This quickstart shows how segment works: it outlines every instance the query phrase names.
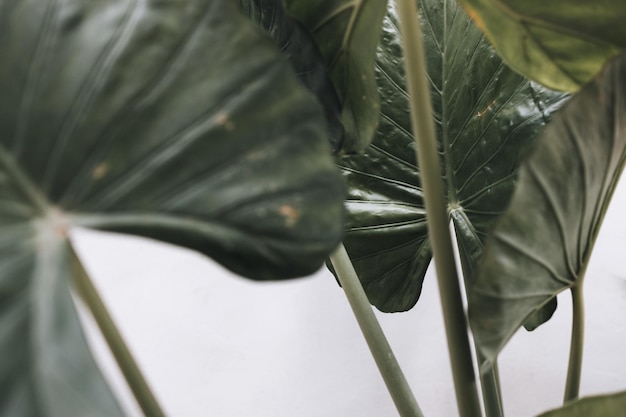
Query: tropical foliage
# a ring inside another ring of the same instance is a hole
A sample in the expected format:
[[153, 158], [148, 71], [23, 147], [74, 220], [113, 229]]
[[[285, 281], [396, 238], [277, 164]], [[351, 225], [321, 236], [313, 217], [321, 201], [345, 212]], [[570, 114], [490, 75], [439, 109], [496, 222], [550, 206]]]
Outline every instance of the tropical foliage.
[[[69, 237], [74, 226], [139, 235], [190, 248], [211, 257], [242, 276], [258, 280], [286, 279], [310, 274], [326, 261], [347, 293], [356, 314], [402, 416], [422, 416], [372, 318], [362, 318], [370, 303], [385, 312], [405, 311], [416, 305], [430, 258], [453, 264], [436, 240], [449, 233], [432, 219], [442, 215], [454, 225], [469, 304], [469, 320], [482, 368], [486, 416], [503, 416], [495, 363], [499, 352], [521, 325], [532, 330], [551, 318], [560, 291], [572, 290], [575, 312], [564, 407], [543, 416], [618, 416], [626, 406], [625, 393], [578, 400], [583, 337], [582, 283], [601, 224], [626, 161], [626, 28], [626, 7], [621, 0], [582, 1], [438, 0], [415, 0], [239, 0], [190, 0], [183, 2], [120, 0], [0, 0], [0, 273], [0, 417], [123, 416], [122, 412], [89, 352], [71, 294], [81, 295], [98, 321], [147, 417], [162, 415], [93, 288]], [[468, 340], [461, 300], [448, 286], [442, 287], [448, 332]], [[474, 380], [455, 381], [461, 417], [481, 416], [477, 398]], [[432, 139], [437, 151], [435, 174], [424, 168], [422, 145]], [[453, 375], [460, 363], [474, 372], [469, 353], [451, 343]], [[435, 137], [417, 134], [424, 125], [431, 126]], [[442, 213], [435, 212], [433, 199], [443, 201]]]

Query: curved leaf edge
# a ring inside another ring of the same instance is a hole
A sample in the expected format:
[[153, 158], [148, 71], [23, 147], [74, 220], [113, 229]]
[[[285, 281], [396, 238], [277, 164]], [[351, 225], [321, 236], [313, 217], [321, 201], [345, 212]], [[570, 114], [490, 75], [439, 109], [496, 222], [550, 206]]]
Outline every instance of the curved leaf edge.
[[[551, 318], [557, 306], [556, 296], [564, 291], [583, 284], [586, 267], [590, 260], [603, 221], [618, 183], [626, 165], [626, 151], [621, 157], [615, 170], [615, 174], [610, 180], [606, 188], [606, 197], [601, 203], [596, 211], [597, 221], [590, 233], [590, 244], [582, 261], [582, 269], [577, 281], [568, 286], [562, 288], [549, 297], [544, 297], [542, 302], [535, 307], [526, 311], [524, 317], [519, 320], [517, 327], [513, 328], [503, 336], [497, 348], [485, 348], [484, 341], [478, 336], [480, 327], [488, 328], [477, 318], [478, 304], [476, 298], [481, 296], [475, 287], [471, 287], [468, 296], [468, 311], [470, 327], [478, 343], [477, 345], [483, 356], [484, 361], [478, 365], [481, 372], [488, 370], [493, 364], [498, 354], [522, 325], [529, 331], [533, 331]], [[626, 52], [623, 53], [605, 63], [601, 72], [590, 81], [561, 108], [552, 121], [553, 123], [562, 118], [567, 109], [577, 105], [577, 97], [587, 92], [587, 90], [597, 93], [596, 100], [604, 101], [603, 91], [611, 81], [620, 81], [626, 84]], [[519, 193], [517, 185], [516, 189], [509, 203], [509, 207], [492, 226], [482, 255], [479, 264], [479, 277], [491, 255], [490, 247], [493, 243], [494, 234], [515, 202], [515, 198]], [[533, 155], [541, 153], [542, 144], [548, 135], [550, 124], [548, 124], [533, 146], [522, 166], [527, 165], [533, 159]], [[621, 132], [625, 135], [621, 139], [626, 142], [626, 132]]]
[[[605, 48], [611, 52], [600, 53], [589, 69], [589, 64], [585, 68], [580, 70], [581, 74], [573, 74], [551, 58], [541, 43], [527, 30], [518, 43], [522, 46], [529, 43], [536, 47], [522, 52], [516, 51], [516, 55], [523, 54], [531, 60], [537, 60], [538, 65], [535, 61], [534, 66], [541, 65], [541, 70], [520, 64], [505, 51], [509, 46], [504, 44], [502, 32], [515, 32], [507, 24], [509, 17], [503, 17], [498, 14], [497, 7], [484, 4], [478, 4], [481, 0], [458, 0], [487, 38], [499, 55], [508, 66], [520, 74], [546, 87], [554, 90], [573, 93], [578, 91], [600, 73], [607, 62], [620, 54], [620, 47], [598, 39], [593, 40], [598, 44], [603, 44]], [[509, 10], [509, 6], [502, 6], [506, 11], [512, 14], [517, 14], [515, 10]], [[498, 22], [497, 30], [490, 30], [496, 28], [492, 22]], [[584, 35], [579, 41], [583, 43]]]
[[343, 125], [340, 119], [341, 106], [338, 94], [331, 80], [319, 48], [312, 35], [304, 25], [287, 12], [284, 2], [280, 0], [240, 0], [240, 6], [244, 15], [260, 27], [265, 35], [269, 37], [276, 45], [281, 54], [288, 59], [299, 80], [314, 94], [323, 110], [327, 123], [329, 139], [333, 153], [338, 153], [343, 147], [345, 133]]
[[569, 403], [560, 408], [547, 411], [537, 416], [538, 417], [615, 417], [622, 414], [626, 408], [626, 391], [619, 392], [586, 397]]

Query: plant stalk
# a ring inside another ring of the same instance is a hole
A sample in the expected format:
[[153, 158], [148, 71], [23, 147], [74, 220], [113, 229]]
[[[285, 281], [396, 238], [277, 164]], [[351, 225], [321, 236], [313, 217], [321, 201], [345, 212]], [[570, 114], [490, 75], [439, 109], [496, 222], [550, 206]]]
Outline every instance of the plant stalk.
[[482, 416], [468, 334], [467, 323], [465, 315], [451, 238], [448, 225], [449, 221], [446, 207], [434, 126], [432, 108], [421, 29], [419, 21], [416, 0], [397, 0], [400, 27], [404, 52], [413, 129], [415, 138], [418, 163], [421, 172], [429, 234], [433, 248], [433, 254], [436, 267], [451, 365], [460, 417], [477, 417]]
[[580, 282], [571, 289], [572, 297], [573, 310], [571, 343], [567, 377], [564, 399], [564, 404], [578, 398], [580, 385], [583, 355], [584, 335], [584, 299], [583, 295], [582, 282]]
[[[499, 377], [499, 373], [497, 365], [497, 361], [494, 361], [492, 367], [486, 372], [480, 375], [482, 393], [483, 395], [483, 403], [486, 417], [504, 417], [504, 413], [502, 401], [501, 388]], [[483, 360], [479, 356], [478, 362], [482, 364]]]
[[94, 318], [127, 382], [143, 413], [147, 417], [166, 417], [163, 412], [124, 341], [99, 295], [97, 290], [73, 248], [71, 248], [73, 276], [74, 284], [79, 295], [89, 309]]
[[380, 372], [401, 417], [424, 417], [414, 396], [377, 320], [367, 297], [344, 246], [341, 244], [329, 257], [339, 280]]

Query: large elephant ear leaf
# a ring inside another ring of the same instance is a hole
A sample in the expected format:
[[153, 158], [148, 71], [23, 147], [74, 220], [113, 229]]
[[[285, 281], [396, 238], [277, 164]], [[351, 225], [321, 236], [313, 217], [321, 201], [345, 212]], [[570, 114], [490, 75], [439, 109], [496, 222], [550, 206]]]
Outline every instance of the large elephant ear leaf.
[[338, 150], [345, 153], [353, 153], [362, 151], [371, 143], [379, 120], [380, 104], [374, 71], [375, 56], [386, 7], [386, 0], [323, 0], [319, 1], [301, 0], [286, 0], [287, 10], [295, 17], [300, 20], [313, 35], [325, 61], [328, 71], [341, 103], [340, 118], [344, 126], [345, 134]]
[[566, 91], [576, 91], [600, 71], [605, 62], [626, 47], [626, 26], [622, 23], [626, 15], [626, 2], [619, 0], [561, 0], [557, 2], [540, 0], [459, 0], [484, 32], [508, 65], [526, 76], [551, 88]]
[[622, 415], [626, 407], [626, 391], [614, 394], [597, 396], [584, 398], [570, 403], [561, 408], [543, 413], [537, 417], [614, 417]]
[[499, 220], [488, 241], [478, 277], [469, 292], [469, 316], [475, 339], [480, 349], [488, 360], [492, 360], [513, 334], [528, 317], [543, 308], [561, 291], [581, 285], [600, 226], [626, 159], [626, 54], [613, 60], [593, 82], [587, 85], [564, 107], [543, 132], [530, 156], [520, 168], [519, 181], [509, 207]]
[[67, 235], [74, 225], [130, 233], [188, 247], [212, 257], [235, 272], [256, 279], [279, 279], [307, 274], [317, 269], [339, 242], [343, 227], [343, 186], [328, 145], [324, 118], [315, 99], [299, 82], [288, 62], [273, 44], [241, 14], [236, 3], [229, 0], [197, 0], [177, 2], [118, 0], [71, 1], [3, 0], [0, 7], [0, 291], [0, 415], [14, 417], [121, 416], [120, 411], [88, 351], [69, 293], [72, 251]]
[[[469, 281], [473, 279], [476, 261], [480, 257], [487, 230], [495, 219], [505, 208], [512, 191], [519, 162], [551, 114], [563, 100], [563, 95], [548, 91], [516, 74], [505, 66], [460, 6], [453, 0], [422, 0], [420, 4], [420, 18], [422, 23], [437, 133], [442, 156], [442, 174], [445, 178], [448, 208], [456, 230], [464, 273]], [[395, 6], [390, 5], [377, 55], [377, 77], [382, 100], [381, 123], [373, 143], [363, 154], [344, 157], [339, 162], [349, 187], [347, 233], [344, 243], [372, 303], [383, 311], [409, 310], [419, 298], [423, 278], [432, 256], [427, 232], [425, 211], [411, 128], [408, 97], [406, 90], [402, 53]]]

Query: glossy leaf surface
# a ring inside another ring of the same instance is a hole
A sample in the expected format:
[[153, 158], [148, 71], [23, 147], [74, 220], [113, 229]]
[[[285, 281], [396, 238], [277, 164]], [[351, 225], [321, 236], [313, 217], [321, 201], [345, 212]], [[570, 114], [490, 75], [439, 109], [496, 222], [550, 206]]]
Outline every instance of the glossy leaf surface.
[[341, 152], [352, 153], [361, 151], [371, 143], [379, 120], [380, 104], [374, 70], [376, 51], [387, 2], [383, 0], [323, 0], [319, 1], [301, 0], [286, 0], [287, 10], [304, 24], [313, 35], [325, 60], [331, 79], [339, 97], [341, 105], [341, 118], [345, 131], [344, 140], [338, 148]]
[[315, 94], [323, 108], [328, 122], [329, 139], [334, 152], [338, 152], [342, 146], [344, 131], [340, 118], [341, 108], [338, 96], [332, 83], [327, 73], [325, 62], [313, 38], [304, 26], [287, 13], [282, 0], [241, 0], [242, 9], [253, 21], [257, 22], [279, 47], [281, 51], [289, 60], [298, 77], [307, 88]]
[[[474, 275], [474, 266], [482, 251], [486, 231], [508, 202], [520, 159], [550, 115], [563, 99], [562, 95], [549, 92], [521, 77], [506, 67], [455, 1], [426, 0], [421, 2], [421, 21], [424, 33], [435, 120], [442, 157], [450, 214], [455, 226], [465, 275], [471, 281]], [[400, 311], [410, 309], [419, 297], [423, 278], [431, 258], [419, 172], [416, 166], [401, 48], [395, 8], [391, 6], [384, 22], [382, 40], [377, 59], [377, 75], [382, 98], [381, 123], [374, 142], [363, 155], [345, 157], [339, 161], [349, 186], [347, 235], [344, 243], [363, 282], [371, 302], [383, 311]]]
[[0, 1], [0, 238], [0, 415], [10, 417], [121, 416], [86, 347], [69, 292], [70, 267], [67, 231], [76, 225], [141, 235], [184, 246], [208, 255], [237, 272], [256, 279], [279, 279], [313, 272], [341, 239], [344, 196], [341, 179], [330, 154], [323, 117], [315, 100], [303, 87], [276, 48], [239, 11], [236, 3], [226, 0], [198, 0], [182, 2], [115, 0], [74, 1], [6, 0]]
[[488, 242], [478, 278], [468, 295], [470, 320], [475, 339], [488, 360], [495, 356], [528, 316], [542, 308], [560, 292], [581, 284], [600, 225], [621, 172], [626, 157], [626, 54], [622, 56], [615, 60], [593, 82], [587, 85], [564, 107], [543, 132], [529, 158], [520, 168], [519, 179], [510, 207], [499, 220]]
[[626, 15], [626, 2], [619, 0], [564, 0], [556, 1], [534, 0], [460, 0], [507, 63], [522, 74], [551, 88], [566, 91], [575, 91], [599, 72], [606, 61], [626, 47], [626, 26], [624, 22]]
[[584, 398], [568, 404], [561, 408], [544, 413], [537, 417], [614, 417], [623, 415], [626, 405], [626, 391], [620, 393]]

